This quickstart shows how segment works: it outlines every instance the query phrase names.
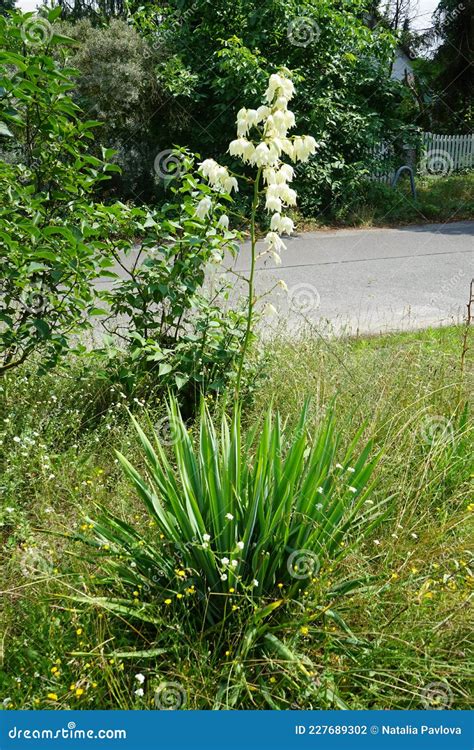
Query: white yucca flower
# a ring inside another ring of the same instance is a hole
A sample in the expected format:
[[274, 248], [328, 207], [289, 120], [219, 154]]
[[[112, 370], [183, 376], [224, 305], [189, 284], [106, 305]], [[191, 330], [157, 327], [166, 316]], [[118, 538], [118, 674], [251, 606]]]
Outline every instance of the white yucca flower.
[[209, 212], [211, 208], [212, 204], [210, 197], [203, 197], [199, 202], [196, 208], [196, 216], [201, 219], [205, 219]]
[[[283, 156], [294, 162], [305, 162], [316, 150], [317, 144], [314, 138], [308, 135], [289, 136], [288, 134], [295, 126], [295, 116], [288, 106], [295, 93], [295, 88], [287, 70], [282, 70], [270, 76], [265, 94], [265, 102], [256, 109], [241, 108], [236, 115], [237, 137], [230, 142], [228, 151], [230, 155], [258, 168], [261, 172], [265, 196], [265, 208], [271, 214], [270, 229], [265, 238], [265, 250], [259, 256], [269, 253], [279, 264], [280, 252], [286, 247], [280, 238], [281, 234], [291, 234], [294, 230], [294, 223], [291, 218], [281, 215], [284, 207], [296, 206], [297, 192], [288, 186], [294, 177], [294, 170], [291, 165], [282, 161]], [[206, 159], [200, 166], [201, 173], [205, 176], [214, 189], [229, 193], [238, 190], [237, 178], [212, 159]], [[205, 218], [211, 209], [209, 199], [203, 198], [198, 205], [196, 212], [201, 218]], [[228, 218], [222, 217], [217, 226], [228, 229]]]

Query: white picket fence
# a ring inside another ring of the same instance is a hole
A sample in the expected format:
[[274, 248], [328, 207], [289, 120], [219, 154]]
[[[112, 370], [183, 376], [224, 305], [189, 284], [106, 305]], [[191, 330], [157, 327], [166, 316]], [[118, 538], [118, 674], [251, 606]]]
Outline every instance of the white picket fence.
[[415, 166], [418, 174], [431, 174], [444, 176], [463, 169], [474, 169], [474, 134], [456, 135], [444, 135], [425, 132], [421, 134], [421, 152], [416, 165], [411, 163], [414, 152], [407, 150], [405, 161], [402, 156], [394, 160], [390, 144], [379, 144], [372, 149], [372, 157], [377, 160], [377, 165], [371, 168], [370, 179], [390, 185], [396, 173], [396, 169], [404, 164]]
[[448, 173], [459, 170], [474, 167], [474, 134], [456, 135], [444, 135], [429, 133], [422, 133], [423, 155], [419, 165], [421, 173]]

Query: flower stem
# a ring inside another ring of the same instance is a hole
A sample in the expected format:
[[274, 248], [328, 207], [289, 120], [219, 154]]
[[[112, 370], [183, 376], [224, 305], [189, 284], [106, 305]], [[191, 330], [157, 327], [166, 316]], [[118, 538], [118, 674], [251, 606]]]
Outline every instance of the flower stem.
[[251, 263], [250, 272], [248, 280], [248, 303], [246, 327], [240, 355], [240, 359], [235, 389], [235, 401], [239, 398], [243, 366], [249, 343], [252, 326], [254, 303], [254, 283], [256, 255], [256, 213], [259, 201], [259, 191], [262, 168], [260, 167], [257, 172], [254, 183], [254, 190], [251, 213], [250, 231], [251, 239]]

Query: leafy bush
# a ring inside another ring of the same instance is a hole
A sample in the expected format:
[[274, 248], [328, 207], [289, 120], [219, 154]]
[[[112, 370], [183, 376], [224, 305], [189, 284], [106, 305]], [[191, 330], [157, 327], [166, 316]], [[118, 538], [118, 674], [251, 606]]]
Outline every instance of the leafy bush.
[[[88, 19], [60, 24], [64, 33], [75, 39], [76, 44], [70, 48], [68, 63], [76, 69], [74, 98], [81, 107], [102, 123], [101, 140], [107, 146], [116, 150], [115, 162], [121, 166], [121, 172], [108, 187], [123, 198], [151, 202], [162, 186], [154, 167], [154, 160], [159, 153], [180, 140], [180, 130], [189, 123], [186, 102], [193, 87], [193, 76], [183, 66], [179, 58], [165, 50], [163, 41], [149, 40], [125, 21], [115, 18], [105, 25], [95, 26]], [[173, 141], [169, 143], [169, 132], [173, 132]]]
[[[103, 369], [107, 377], [120, 383], [130, 393], [140, 387], [149, 396], [155, 392], [164, 393], [168, 388], [181, 390], [181, 400], [192, 405], [199, 402], [199, 393], [220, 391], [232, 375], [234, 361], [240, 350], [245, 327], [244, 313], [227, 305], [227, 299], [231, 286], [224, 274], [212, 282], [205, 274], [212, 266], [218, 270], [226, 253], [229, 258], [237, 251], [239, 235], [228, 229], [227, 205], [231, 199], [228, 195], [213, 191], [195, 169], [195, 159], [190, 153], [177, 151], [172, 158], [177, 178], [170, 187], [170, 201], [159, 210], [131, 209], [127, 223], [132, 222], [138, 241], [134, 246], [127, 238], [117, 239], [113, 253], [119, 272], [110, 290], [100, 293], [110, 312], [103, 324], [106, 330], [105, 345], [101, 351]], [[209, 211], [201, 218], [197, 213], [199, 202], [209, 200]], [[129, 231], [126, 226], [117, 226], [117, 234]]]
[[[306, 430], [307, 408], [303, 410], [296, 432], [286, 437], [279, 418], [269, 410], [258, 437], [253, 430], [242, 440], [240, 412], [236, 407], [231, 423], [223, 415], [218, 438], [211, 418], [204, 405], [200, 414], [199, 445], [195, 447], [173, 399], [168, 409], [168, 440], [154, 433], [151, 442], [134, 419], [146, 467], [145, 479], [121, 453], [117, 456], [144, 504], [156, 531], [147, 539], [127, 522], [106, 511], [94, 525], [95, 545], [102, 548], [101, 566], [108, 574], [103, 582], [116, 588], [120, 581], [125, 598], [106, 597], [93, 600], [113, 611], [127, 612], [146, 621], [164, 603], [184, 598], [212, 623], [226, 617], [234, 603], [254, 605], [284, 595], [290, 599], [307, 586], [327, 561], [345, 555], [351, 544], [369, 532], [380, 518], [381, 505], [370, 500], [373, 486], [369, 483], [377, 459], [371, 458], [371, 442], [356, 456], [361, 430], [356, 435], [339, 465], [336, 461], [339, 445], [332, 412], [322, 420], [318, 433], [311, 439]], [[130, 605], [130, 590], [142, 591], [147, 602], [136, 606]], [[173, 442], [173, 462], [169, 461], [162, 442]]]
[[[70, 41], [55, 33], [52, 24], [57, 16], [57, 9], [49, 14], [49, 19], [38, 19], [31, 14], [15, 14], [10, 18], [0, 17], [1, 56], [2, 74], [0, 82], [2, 92], [0, 184], [2, 230], [0, 236], [0, 373], [21, 363], [35, 352], [39, 353], [42, 368], [51, 366], [68, 347], [71, 335], [89, 325], [88, 320], [96, 305], [91, 283], [110, 265], [107, 247], [110, 243], [108, 210], [91, 202], [96, 186], [118, 168], [107, 162], [112, 154], [106, 150], [100, 159], [89, 154], [95, 121], [81, 119], [82, 114], [69, 95], [73, 71], [61, 68], [51, 55], [52, 48], [60, 49]], [[28, 41], [27, 32], [36, 23], [47, 32], [41, 43]]]

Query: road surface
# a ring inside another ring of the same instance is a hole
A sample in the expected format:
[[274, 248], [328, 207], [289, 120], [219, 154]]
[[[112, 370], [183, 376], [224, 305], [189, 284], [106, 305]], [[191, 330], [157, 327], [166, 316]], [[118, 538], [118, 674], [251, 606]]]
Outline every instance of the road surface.
[[[360, 332], [371, 333], [419, 328], [458, 322], [465, 317], [471, 280], [474, 276], [474, 222], [451, 223], [391, 228], [323, 231], [311, 232], [285, 238], [286, 250], [282, 252], [282, 264], [278, 267], [269, 257], [259, 260], [256, 275], [256, 288], [259, 294], [269, 291], [280, 278], [287, 284], [288, 293], [277, 287], [266, 298], [278, 310], [278, 316], [270, 312], [265, 319], [265, 329], [271, 330], [283, 323], [293, 332], [305, 326], [305, 322], [315, 323], [335, 332]], [[234, 264], [234, 270], [247, 276], [250, 262], [249, 246], [245, 246]]]

